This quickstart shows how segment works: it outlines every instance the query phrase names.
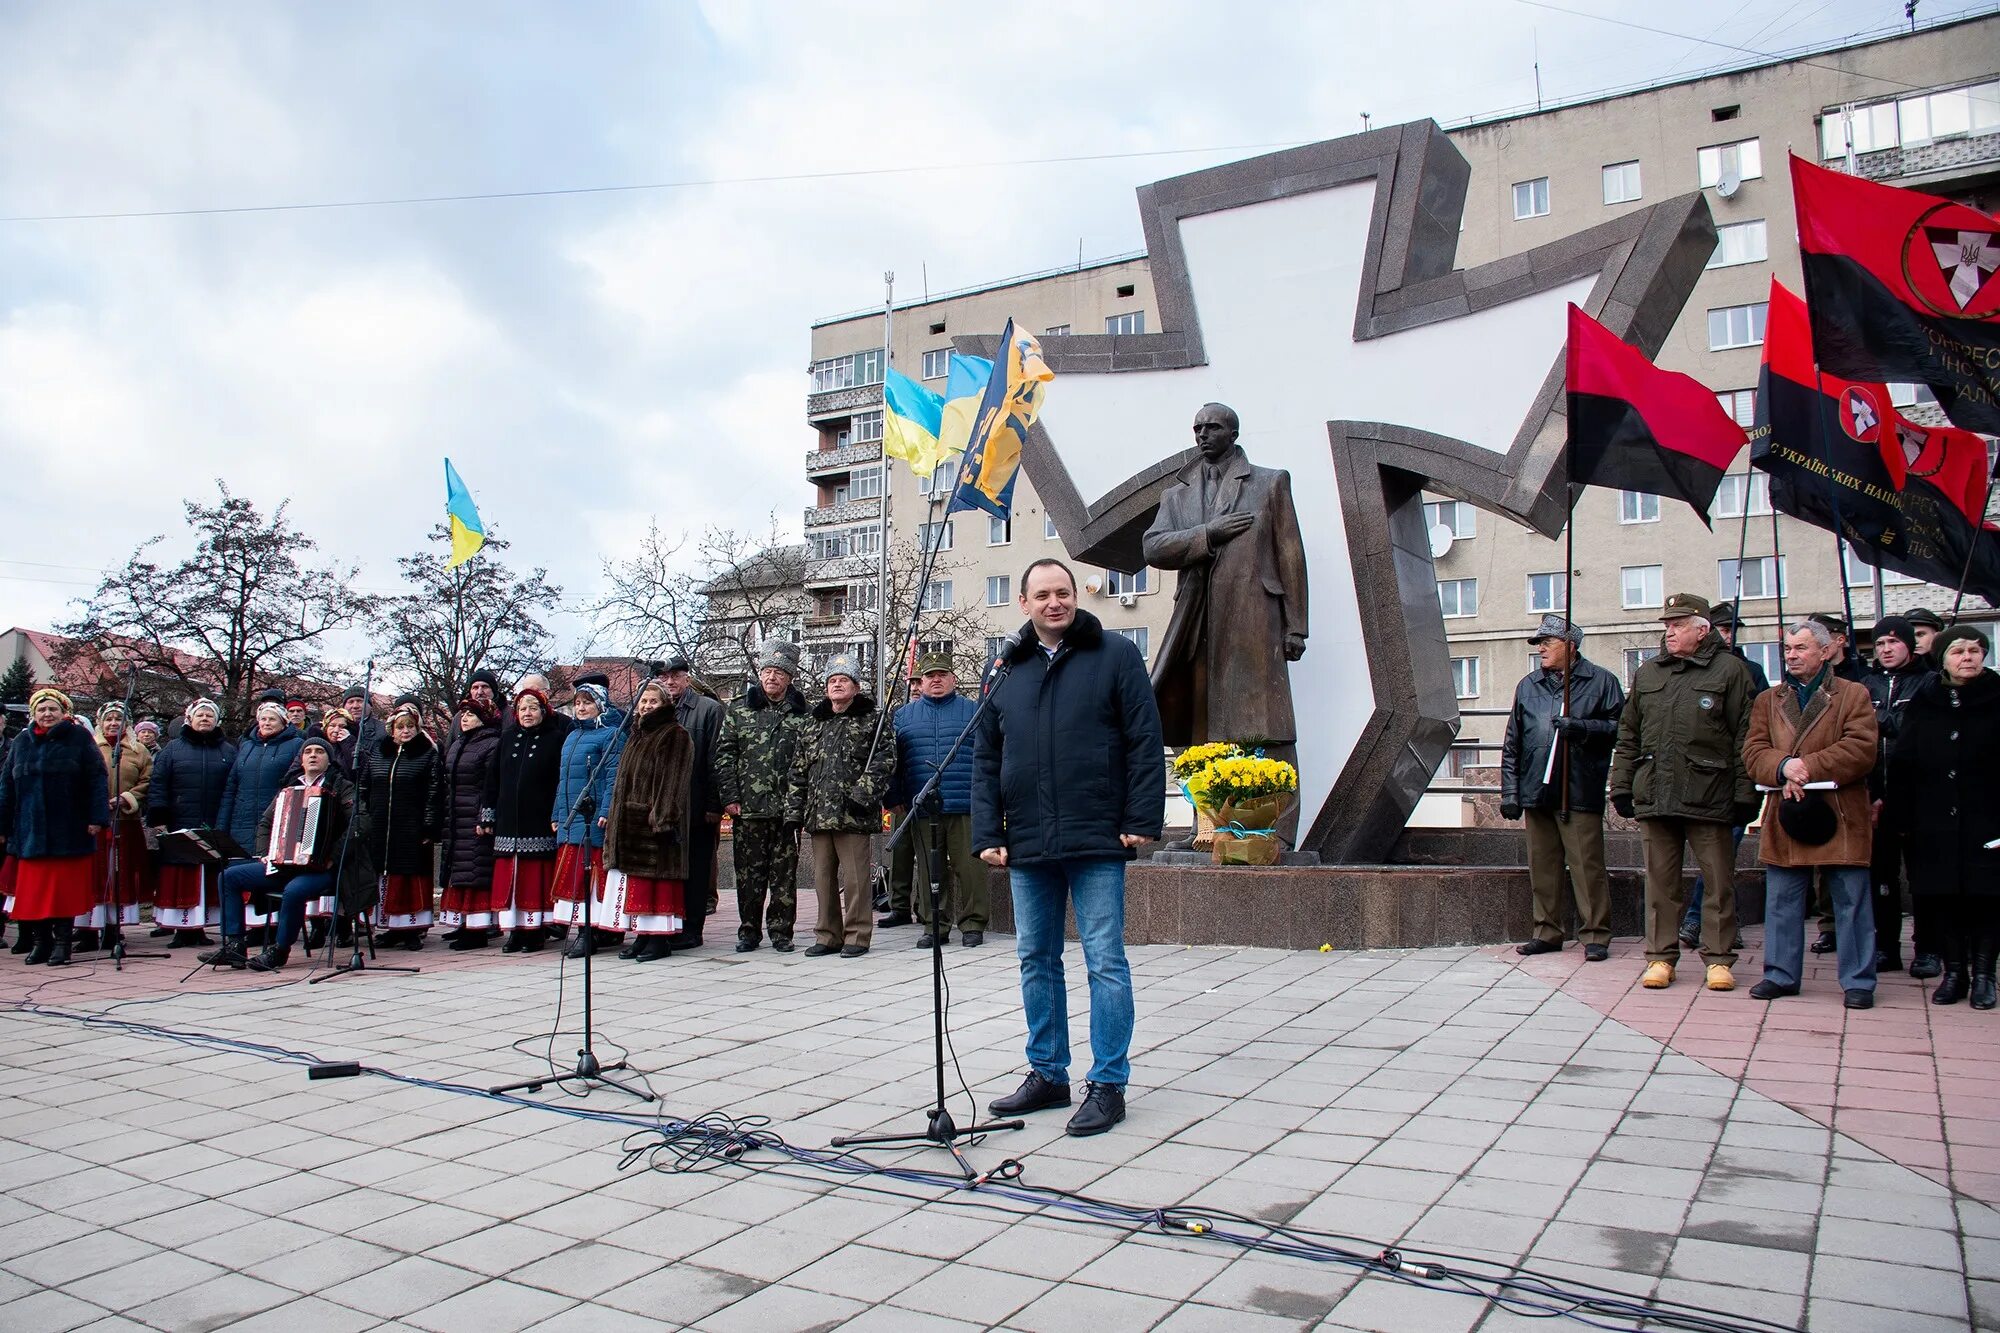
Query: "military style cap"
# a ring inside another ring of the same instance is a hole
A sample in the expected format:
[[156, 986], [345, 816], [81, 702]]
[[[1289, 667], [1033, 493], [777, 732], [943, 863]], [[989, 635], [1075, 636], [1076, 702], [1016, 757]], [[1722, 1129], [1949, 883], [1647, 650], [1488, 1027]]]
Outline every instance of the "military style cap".
[[1665, 622], [1695, 616], [1711, 618], [1711, 605], [1704, 597], [1689, 593], [1676, 593], [1666, 599], [1659, 620]]
[[1821, 625], [1831, 633], [1844, 636], [1849, 635], [1849, 627], [1846, 621], [1840, 614], [1831, 612], [1811, 613], [1808, 619]]
[[863, 681], [862, 672], [857, 658], [851, 654], [843, 653], [834, 656], [829, 662], [824, 673], [825, 678], [830, 680], [834, 675], [846, 675], [858, 685]]
[[766, 642], [760, 653], [757, 664], [759, 669], [775, 668], [795, 677], [799, 674], [800, 651], [797, 645], [784, 640], [775, 640]]
[[917, 673], [920, 677], [935, 672], [950, 672], [955, 670], [951, 657], [948, 653], [934, 651], [920, 655]]
[[1936, 630], [1943, 630], [1944, 623], [1938, 614], [1926, 608], [1918, 607], [1904, 613], [1903, 618], [1913, 626], [1927, 627]]
[[1724, 601], [1715, 604], [1709, 616], [1712, 623], [1718, 627], [1741, 628], [1741, 618], [1736, 603], [1729, 601]]
[[1581, 628], [1565, 620], [1564, 616], [1546, 613], [1527, 641], [1533, 645], [1552, 638], [1563, 639], [1573, 644], [1580, 644], [1583, 636]]

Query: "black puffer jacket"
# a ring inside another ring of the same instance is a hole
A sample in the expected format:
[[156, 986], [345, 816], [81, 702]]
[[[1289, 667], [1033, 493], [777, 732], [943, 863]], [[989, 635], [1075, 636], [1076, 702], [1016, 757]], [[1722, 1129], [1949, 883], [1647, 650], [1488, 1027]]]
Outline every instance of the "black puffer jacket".
[[1911, 886], [1916, 894], [2000, 896], [2000, 849], [1986, 846], [2000, 837], [2000, 798], [1996, 798], [1991, 764], [2000, 750], [2000, 676], [1989, 670], [1963, 685], [1953, 685], [1941, 676], [1930, 676], [1903, 713], [1899, 733], [1888, 760], [1882, 826], [1903, 836]]
[[451, 887], [482, 888], [491, 884], [493, 864], [493, 836], [477, 832], [493, 822], [493, 810], [484, 805], [486, 784], [498, 748], [501, 732], [497, 724], [488, 721], [472, 731], [459, 733], [452, 739], [444, 761], [445, 804], [441, 830], [443, 883]]
[[357, 777], [359, 816], [364, 822], [368, 844], [382, 874], [430, 876], [433, 872], [432, 845], [437, 841], [443, 821], [442, 759], [436, 747], [421, 730], [409, 743], [400, 745], [386, 735], [365, 750]]
[[551, 814], [560, 775], [561, 752], [568, 726], [558, 727], [548, 718], [531, 728], [517, 723], [503, 731], [497, 753], [486, 780], [484, 805], [493, 811], [494, 849], [496, 856], [553, 856], [557, 847]]
[[1165, 770], [1162, 724], [1147, 669], [1137, 647], [1121, 636], [1105, 634], [1097, 617], [1079, 609], [1053, 658], [1043, 651], [1031, 628], [1007, 658], [1011, 673], [994, 688], [991, 704], [976, 733], [972, 818], [974, 850], [1005, 846], [1012, 865], [1073, 858], [1131, 858], [1119, 835], [1159, 838], [1164, 816]]
[[[237, 749], [218, 727], [202, 732], [185, 727], [156, 754], [148, 794], [147, 825], [175, 830], [215, 826]], [[198, 857], [167, 844], [160, 852], [161, 861], [168, 864], [196, 864]]]
[[[1543, 784], [1555, 735], [1554, 723], [1564, 704], [1562, 674], [1538, 668], [1519, 681], [1507, 724], [1501, 755], [1501, 804], [1529, 809], [1557, 810], [1562, 798], [1560, 774]], [[1606, 805], [1606, 783], [1624, 701], [1624, 690], [1613, 673], [1579, 657], [1570, 684], [1569, 714], [1588, 729], [1585, 738], [1568, 746], [1569, 808], [1575, 812], [1602, 813]]]

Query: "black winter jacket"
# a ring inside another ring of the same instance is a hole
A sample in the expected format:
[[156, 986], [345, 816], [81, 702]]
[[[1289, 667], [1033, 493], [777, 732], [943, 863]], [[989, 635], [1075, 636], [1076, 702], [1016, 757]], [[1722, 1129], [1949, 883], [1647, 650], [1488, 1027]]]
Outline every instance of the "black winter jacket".
[[1871, 796], [1882, 799], [1888, 758], [1892, 750], [1908, 705], [1926, 683], [1937, 677], [1937, 673], [1921, 659], [1913, 656], [1909, 664], [1898, 670], [1879, 669], [1866, 676], [1862, 683], [1869, 693], [1877, 718], [1879, 749], [1877, 766], [1870, 778]]
[[551, 815], [560, 773], [561, 750], [569, 725], [557, 727], [556, 720], [568, 725], [569, 719], [556, 715], [531, 728], [515, 724], [503, 731], [496, 756], [485, 781], [483, 805], [493, 811], [494, 849], [496, 856], [553, 856], [557, 847]]
[[1163, 827], [1165, 774], [1162, 724], [1145, 663], [1136, 646], [1121, 636], [1107, 635], [1095, 615], [1078, 609], [1053, 658], [1043, 650], [1031, 627], [1006, 658], [1011, 671], [997, 686], [976, 734], [972, 812], [974, 850], [1005, 847], [1012, 865], [1075, 858], [1132, 858], [1119, 840], [1121, 833], [1158, 839]]
[[359, 791], [358, 816], [364, 823], [369, 849], [382, 874], [432, 876], [433, 870], [432, 845], [437, 841], [443, 821], [442, 759], [434, 743], [421, 731], [405, 746], [385, 735], [364, 751], [356, 782]]
[[[1554, 721], [1563, 708], [1562, 674], [1537, 668], [1518, 683], [1505, 732], [1501, 756], [1501, 803], [1526, 809], [1555, 810], [1561, 805], [1561, 779], [1555, 773], [1545, 786], [1550, 747], [1555, 739]], [[1587, 735], [1580, 744], [1568, 744], [1569, 808], [1575, 811], [1601, 814], [1606, 806], [1606, 783], [1624, 699], [1623, 687], [1610, 671], [1578, 657], [1570, 685], [1569, 714], [1587, 727]]]
[[5, 767], [0, 769], [0, 837], [6, 838], [6, 854], [24, 859], [76, 857], [89, 854], [96, 846], [89, 827], [107, 825], [110, 817], [108, 774], [90, 727], [66, 717], [41, 734], [31, 728], [20, 733], [7, 750]]
[[[237, 748], [218, 727], [200, 733], [184, 726], [176, 737], [163, 745], [155, 758], [148, 794], [147, 824], [172, 830], [216, 826]], [[196, 864], [199, 858], [189, 852], [165, 845], [160, 854], [163, 864]]]
[[1911, 887], [1916, 894], [2000, 895], [2000, 848], [1989, 849], [1986, 844], [2000, 838], [2000, 795], [1996, 795], [1992, 765], [2000, 750], [2000, 676], [1989, 669], [1964, 686], [1954, 686], [1935, 674], [1919, 690], [1905, 710], [1888, 763], [1882, 825], [1903, 837]]
[[484, 805], [486, 783], [498, 749], [501, 732], [498, 724], [486, 723], [472, 731], [455, 734], [444, 759], [445, 806], [441, 828], [443, 883], [448, 886], [483, 889], [492, 883], [493, 835], [478, 833], [481, 826], [490, 826], [494, 817], [492, 809]]

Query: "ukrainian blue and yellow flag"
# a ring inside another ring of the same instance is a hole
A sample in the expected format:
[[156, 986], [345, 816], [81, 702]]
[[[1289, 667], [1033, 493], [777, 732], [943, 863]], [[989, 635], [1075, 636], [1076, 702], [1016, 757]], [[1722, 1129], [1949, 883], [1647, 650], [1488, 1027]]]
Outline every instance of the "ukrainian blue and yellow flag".
[[992, 373], [993, 362], [987, 358], [963, 356], [954, 351], [950, 354], [947, 381], [942, 410], [939, 437], [943, 458], [962, 453], [968, 443], [979, 406]]
[[958, 482], [948, 512], [977, 508], [1003, 518], [1009, 515], [1012, 491], [1027, 434], [1038, 415], [1048, 382], [1054, 378], [1033, 335], [1016, 327], [1010, 318], [1002, 334], [1000, 360], [996, 363], [977, 411], [958, 476]]
[[886, 456], [904, 460], [919, 477], [929, 477], [948, 453], [940, 442], [942, 400], [939, 395], [894, 368], [889, 368], [885, 376], [884, 397], [883, 449]]
[[452, 552], [445, 567], [454, 568], [468, 560], [481, 549], [486, 539], [476, 506], [467, 488], [447, 457], [444, 464], [447, 489], [447, 516]]

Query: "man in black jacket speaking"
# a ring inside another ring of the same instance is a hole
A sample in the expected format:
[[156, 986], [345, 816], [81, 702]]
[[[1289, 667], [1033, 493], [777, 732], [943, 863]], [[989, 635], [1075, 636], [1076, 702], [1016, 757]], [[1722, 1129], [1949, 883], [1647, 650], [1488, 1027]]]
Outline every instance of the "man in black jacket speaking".
[[1607, 959], [1611, 927], [1603, 825], [1607, 775], [1625, 695], [1616, 676], [1581, 657], [1581, 631], [1562, 615], [1546, 615], [1529, 641], [1537, 650], [1540, 665], [1519, 682], [1506, 727], [1501, 760], [1501, 814], [1507, 819], [1526, 818], [1535, 936], [1516, 949], [1522, 956], [1559, 951], [1564, 937], [1561, 915], [1563, 873], [1566, 863], [1580, 914], [1579, 936], [1588, 962]]
[[1165, 784], [1162, 724], [1143, 657], [1129, 640], [1105, 632], [1096, 617], [1077, 608], [1074, 575], [1061, 561], [1043, 558], [1024, 571], [1017, 599], [1029, 622], [1004, 656], [1010, 673], [996, 685], [976, 735], [972, 815], [973, 847], [987, 864], [1009, 870], [1028, 1035], [1029, 1073], [1018, 1091], [991, 1104], [994, 1115], [1011, 1116], [1071, 1103], [1069, 1038], [1063, 959], [1066, 901], [1073, 906], [1088, 975], [1092, 1061], [1084, 1103], [1067, 1124], [1070, 1135], [1100, 1134], [1124, 1118], [1133, 1020], [1132, 986], [1123, 943], [1125, 866], [1136, 846], [1162, 832]]

